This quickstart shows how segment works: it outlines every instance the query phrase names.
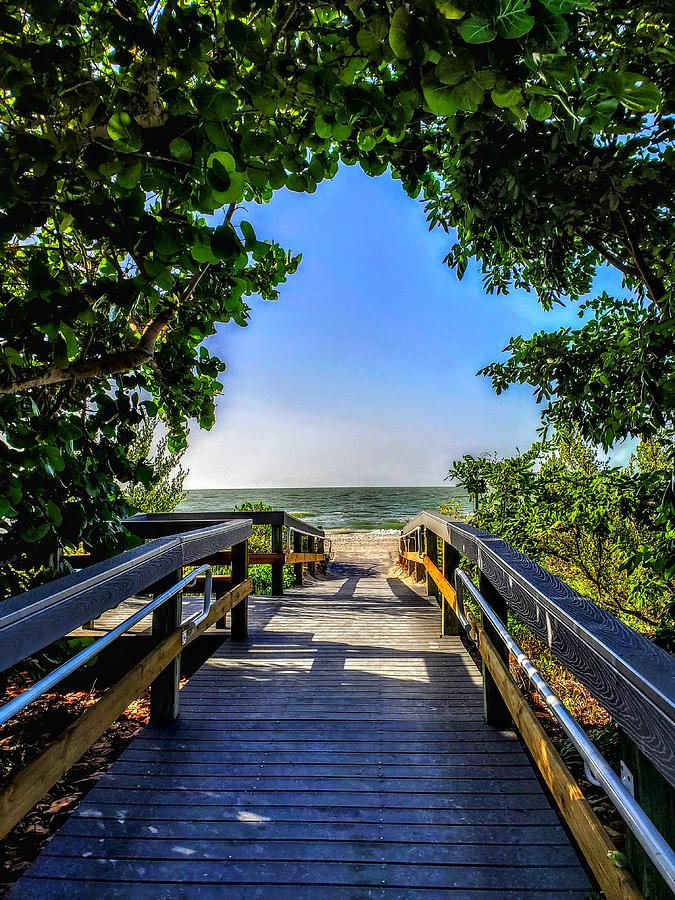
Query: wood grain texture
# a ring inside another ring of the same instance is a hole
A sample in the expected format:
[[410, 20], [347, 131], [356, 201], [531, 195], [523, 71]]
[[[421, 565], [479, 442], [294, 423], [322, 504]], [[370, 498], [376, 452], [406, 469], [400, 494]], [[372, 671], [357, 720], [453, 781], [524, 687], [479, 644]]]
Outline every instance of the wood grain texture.
[[[47, 749], [0, 791], [0, 838], [4, 837], [13, 826], [21, 819], [91, 746], [109, 726], [176, 657], [182, 650], [182, 630], [178, 628], [168, 635], [147, 655], [61, 734]], [[207, 618], [189, 633], [188, 643], [202, 634], [228, 611], [245, 601], [252, 589], [252, 583], [248, 578], [214, 602]]]
[[557, 750], [511, 677], [508, 668], [482, 625], [476, 624], [479, 650], [486, 666], [499, 689], [549, 789], [552, 793], [584, 856], [594, 873], [600, 886], [608, 900], [639, 900], [643, 897], [628, 872], [615, 866], [608, 854], [615, 849], [604, 828], [561, 758]]
[[675, 660], [645, 637], [631, 629], [497, 537], [439, 514], [424, 512], [405, 525], [404, 534], [413, 534], [421, 526], [431, 529], [477, 565], [494, 588], [533, 631], [587, 688], [671, 784], [675, 787]]
[[514, 898], [584, 898], [591, 886], [514, 733], [489, 729], [482, 720], [480, 673], [458, 637], [438, 638], [438, 605], [393, 579], [354, 566], [313, 586], [287, 591], [285, 598], [251, 598], [250, 638], [245, 642], [226, 642], [181, 691], [181, 717], [171, 731], [147, 728], [137, 736], [17, 885], [14, 896], [95, 896], [200, 897], [337, 897]]
[[323, 538], [326, 534], [323, 530], [294, 517], [283, 511], [269, 511], [265, 512], [249, 511], [243, 512], [223, 511], [221, 512], [180, 512], [156, 514], [139, 514], [124, 520], [124, 524], [131, 532], [147, 539], [205, 527], [214, 523], [243, 519], [250, 519], [256, 524], [280, 525], [292, 528], [302, 534]]
[[198, 532], [159, 539], [104, 561], [3, 602], [0, 617], [0, 667], [6, 669], [117, 605], [124, 600], [160, 581], [163, 577], [222, 548], [247, 539], [251, 532], [250, 522], [238, 521], [232, 524], [223, 523], [205, 528]]

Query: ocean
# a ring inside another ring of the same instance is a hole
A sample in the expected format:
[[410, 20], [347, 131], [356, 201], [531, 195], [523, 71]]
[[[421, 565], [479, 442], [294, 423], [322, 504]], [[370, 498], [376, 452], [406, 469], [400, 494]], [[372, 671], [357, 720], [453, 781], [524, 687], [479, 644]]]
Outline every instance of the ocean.
[[260, 502], [287, 512], [316, 526], [331, 530], [399, 530], [403, 524], [422, 510], [437, 510], [442, 503], [456, 499], [464, 510], [470, 508], [467, 494], [456, 486], [435, 487], [354, 487], [310, 488], [262, 488], [191, 490], [184, 501], [177, 507], [177, 511], [228, 511], [246, 502]]

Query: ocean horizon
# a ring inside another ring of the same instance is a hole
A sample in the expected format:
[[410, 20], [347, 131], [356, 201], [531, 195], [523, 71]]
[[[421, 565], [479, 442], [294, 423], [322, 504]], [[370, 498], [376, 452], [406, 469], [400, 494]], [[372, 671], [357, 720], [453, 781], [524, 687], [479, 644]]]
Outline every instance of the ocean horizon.
[[190, 512], [212, 512], [232, 510], [244, 503], [263, 503], [288, 513], [326, 530], [355, 530], [360, 531], [399, 530], [404, 523], [424, 509], [437, 510], [444, 502], [457, 501], [465, 511], [469, 509], [469, 497], [461, 488], [449, 486], [413, 486], [353, 487], [197, 489], [187, 491], [187, 497], [177, 506], [177, 511]]

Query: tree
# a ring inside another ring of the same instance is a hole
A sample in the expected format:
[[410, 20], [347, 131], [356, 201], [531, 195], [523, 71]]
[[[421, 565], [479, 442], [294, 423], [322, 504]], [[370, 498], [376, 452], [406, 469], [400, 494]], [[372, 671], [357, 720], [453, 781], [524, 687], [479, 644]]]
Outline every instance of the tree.
[[171, 452], [168, 447], [168, 438], [164, 434], [156, 441], [157, 433], [161, 423], [156, 419], [148, 419], [138, 429], [135, 437], [127, 451], [127, 456], [134, 472], [138, 475], [144, 469], [149, 468], [151, 487], [146, 487], [142, 482], [123, 486], [123, 497], [135, 510], [146, 513], [158, 513], [171, 512], [186, 496], [183, 486], [187, 473], [180, 464], [184, 451]]
[[597, 450], [571, 429], [557, 433], [548, 441], [536, 443], [524, 453], [505, 458], [467, 457], [451, 466], [449, 475], [465, 486], [476, 476], [486, 483], [485, 492], [471, 523], [501, 537], [632, 627], [656, 636], [667, 646], [672, 646], [675, 587], [652, 563], [655, 548], [663, 540], [659, 509], [662, 480], [668, 470], [669, 456], [662, 443], [641, 444], [627, 468], [613, 467], [599, 458]]
[[[565, 43], [566, 56], [551, 55], [539, 65], [550, 92], [529, 111], [535, 120], [523, 128], [497, 118], [479, 129], [469, 116], [453, 123], [454, 140], [443, 146], [443, 179], [429, 196], [428, 213], [431, 224], [457, 229], [457, 239], [446, 260], [462, 274], [470, 257], [480, 260], [487, 290], [506, 294], [513, 286], [535, 291], [543, 307], [589, 295], [599, 264], [614, 266], [623, 276], [626, 294], [619, 299], [604, 293], [581, 306], [588, 319], [580, 328], [511, 339], [508, 359], [483, 368], [499, 393], [517, 381], [535, 386], [537, 399], [547, 401], [543, 417], [554, 425], [574, 421], [588, 439], [607, 448], [626, 436], [653, 435], [672, 423], [675, 400], [673, 353], [675, 334], [674, 257], [675, 235], [675, 168], [673, 164], [675, 69], [671, 4], [659, 2], [620, 3], [603, 0], [579, 13], [579, 26]], [[509, 103], [519, 104], [517, 89]]]
[[[225, 363], [211, 356], [202, 343], [223, 321], [246, 325], [251, 295], [271, 299], [300, 261], [271, 240], [260, 240], [241, 214], [241, 202], [267, 202], [281, 187], [310, 193], [344, 161], [377, 176], [389, 166], [411, 196], [434, 197], [443, 184], [455, 184], [466, 135], [490, 137], [500, 125], [515, 135], [550, 121], [551, 130], [567, 131], [570, 107], [592, 132], [637, 110], [640, 118], [661, 106], [662, 92], [650, 78], [651, 31], [641, 42], [618, 32], [603, 7], [597, 16], [582, 0], [480, 0], [470, 13], [446, 0], [385, 4], [371, 1], [330, 4], [300, 0], [262, 4], [254, 0], [157, 0], [150, 7], [140, 0], [9, 0], [0, 11], [0, 218], [3, 245], [0, 287], [0, 398], [2, 527], [0, 567], [35, 565], [52, 547], [95, 544], [112, 549], [126, 540], [119, 518], [128, 510], [117, 486], [138, 477], [125, 450], [144, 415], [159, 416], [168, 428], [168, 448], [183, 448], [189, 419], [209, 429]], [[582, 48], [595, 69], [580, 80], [575, 61]], [[629, 77], [615, 77], [615, 60], [637, 62]]]

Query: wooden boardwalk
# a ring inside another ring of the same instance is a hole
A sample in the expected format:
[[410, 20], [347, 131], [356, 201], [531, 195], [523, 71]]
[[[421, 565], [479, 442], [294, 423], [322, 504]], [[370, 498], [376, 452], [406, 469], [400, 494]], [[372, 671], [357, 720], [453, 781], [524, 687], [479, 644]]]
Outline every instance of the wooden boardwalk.
[[438, 605], [371, 567], [355, 564], [341, 566], [333, 577], [310, 588], [297, 589], [281, 599], [252, 599], [248, 642], [226, 642], [182, 690], [180, 723], [168, 732], [145, 728], [92, 790], [10, 894], [14, 898], [255, 898], [492, 898], [584, 898], [591, 890], [590, 883], [517, 738], [511, 732], [497, 732], [484, 725], [479, 672], [458, 638], [438, 639]]

